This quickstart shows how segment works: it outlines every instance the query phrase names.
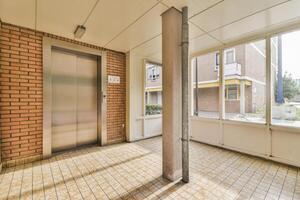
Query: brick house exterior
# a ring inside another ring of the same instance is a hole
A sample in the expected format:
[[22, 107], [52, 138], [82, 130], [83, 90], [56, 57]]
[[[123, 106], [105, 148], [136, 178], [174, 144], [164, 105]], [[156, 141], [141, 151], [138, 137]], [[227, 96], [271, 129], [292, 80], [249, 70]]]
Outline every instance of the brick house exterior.
[[[42, 39], [44, 36], [100, 50], [104, 48], [65, 38], [5, 23], [1, 23], [1, 47], [0, 62], [1, 66], [0, 87], [0, 93], [1, 97], [0, 106], [1, 148], [2, 160], [4, 164], [13, 165], [17, 162], [21, 162], [40, 159], [42, 158], [43, 124], [43, 70]], [[108, 84], [107, 89], [107, 140], [108, 144], [121, 142], [125, 140], [125, 112], [126, 108], [125, 104], [126, 84], [126, 68], [125, 53], [107, 50], [107, 75], [116, 75], [120, 77], [120, 84]]]
[[[239, 45], [224, 51], [224, 62], [225, 94], [225, 108], [227, 113], [242, 113], [255, 112], [260, 109], [265, 105], [265, 67], [265, 50], [264, 41], [261, 41], [243, 45]], [[219, 68], [218, 53], [211, 53], [197, 57], [198, 67], [198, 112], [209, 112], [214, 113], [219, 112]], [[193, 63], [193, 78], [194, 88], [196, 87], [196, 75], [195, 60]], [[230, 52], [232, 57], [232, 62], [226, 62], [226, 52]], [[241, 105], [241, 97], [240, 95], [241, 87], [244, 87], [244, 94], [243, 105]], [[194, 89], [194, 102], [196, 97]], [[232, 97], [236, 94], [236, 98]], [[197, 106], [194, 103], [194, 108]]]

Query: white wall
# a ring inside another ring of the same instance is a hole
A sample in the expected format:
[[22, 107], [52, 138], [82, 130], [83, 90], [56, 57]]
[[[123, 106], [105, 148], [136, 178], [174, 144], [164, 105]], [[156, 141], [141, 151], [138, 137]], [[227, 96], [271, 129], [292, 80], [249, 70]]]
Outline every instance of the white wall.
[[204, 119], [196, 117], [191, 117], [191, 138], [192, 140], [217, 146], [245, 153], [288, 164], [300, 167], [300, 134], [299, 130], [293, 128], [279, 127], [271, 127], [270, 129], [264, 124], [255, 124], [242, 122], [226, 121], [222, 121], [214, 119]]
[[[144, 63], [146, 58], [137, 54], [133, 52], [129, 52], [127, 55], [127, 66], [128, 64], [127, 73], [127, 81], [128, 79], [127, 86], [127, 141], [133, 141], [163, 134], [162, 133], [162, 115], [148, 116], [144, 116], [144, 67]], [[160, 61], [154, 60], [150, 60], [154, 62], [158, 62]]]

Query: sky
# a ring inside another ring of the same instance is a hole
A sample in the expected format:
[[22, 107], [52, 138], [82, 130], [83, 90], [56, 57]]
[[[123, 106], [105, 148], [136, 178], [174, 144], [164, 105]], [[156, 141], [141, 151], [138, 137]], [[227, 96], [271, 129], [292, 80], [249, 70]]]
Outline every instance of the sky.
[[300, 31], [294, 31], [296, 32], [287, 33], [282, 35], [282, 51], [283, 72], [288, 71], [286, 72], [291, 73], [293, 78], [300, 78]]

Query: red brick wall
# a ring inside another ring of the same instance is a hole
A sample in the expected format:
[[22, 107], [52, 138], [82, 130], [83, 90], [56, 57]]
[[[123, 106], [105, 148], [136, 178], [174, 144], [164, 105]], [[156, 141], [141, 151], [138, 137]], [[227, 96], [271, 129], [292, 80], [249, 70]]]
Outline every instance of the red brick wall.
[[114, 143], [126, 140], [125, 139], [125, 119], [126, 113], [125, 115], [126, 109], [126, 70], [125, 65], [126, 67], [126, 58], [125, 54], [121, 53], [117, 53], [109, 51], [107, 54], [107, 75], [113, 75], [120, 76], [120, 84], [108, 84], [107, 91], [108, 96], [107, 100], [107, 137], [108, 143]]
[[198, 90], [198, 108], [200, 111], [217, 112], [219, 111], [219, 88], [217, 87], [213, 87], [215, 88], [203, 88]]
[[[0, 71], [0, 123], [2, 143], [2, 160], [5, 161], [19, 160], [25, 158], [33, 157], [42, 155], [42, 119], [43, 105], [42, 101], [43, 95], [42, 87], [43, 79], [42, 52], [42, 37], [46, 36], [97, 49], [103, 48], [72, 40], [12, 25], [2, 23], [1, 28], [0, 62], [1, 66]], [[121, 84], [108, 85], [107, 97], [108, 101], [107, 123], [108, 143], [112, 143], [124, 141], [125, 137], [125, 132], [123, 126], [125, 123], [125, 73], [126, 69], [125, 58], [125, 54], [118, 52], [108, 50], [107, 57], [107, 75], [119, 75], [121, 79]]]
[[40, 155], [42, 151], [42, 64], [42, 35], [30, 30], [4, 24], [2, 24], [1, 33], [1, 56], [0, 93], [1, 97], [0, 102], [0, 120], [2, 143], [2, 158], [4, 161], [9, 160], [13, 160], [30, 156]]

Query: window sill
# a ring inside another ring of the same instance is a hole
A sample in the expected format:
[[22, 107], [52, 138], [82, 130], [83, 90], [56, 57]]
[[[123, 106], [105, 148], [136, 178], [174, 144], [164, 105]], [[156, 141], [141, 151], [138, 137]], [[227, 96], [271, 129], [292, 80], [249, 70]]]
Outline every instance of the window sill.
[[195, 116], [191, 116], [189, 117], [193, 120], [206, 121], [215, 121], [219, 122], [221, 120], [219, 118], [209, 117]]
[[162, 114], [158, 114], [154, 115], [145, 115], [141, 117], [141, 119], [145, 119], [145, 120], [149, 119], [153, 119], [162, 118]]
[[300, 133], [300, 127], [294, 126], [288, 126], [276, 124], [272, 124], [270, 127], [271, 130], [274, 131], [290, 132], [295, 133]]
[[233, 124], [240, 125], [251, 126], [265, 128], [267, 127], [266, 124], [267, 126], [266, 122], [252, 121], [235, 120], [229, 119], [224, 119], [223, 122], [223, 124], [231, 124], [235, 125]]

